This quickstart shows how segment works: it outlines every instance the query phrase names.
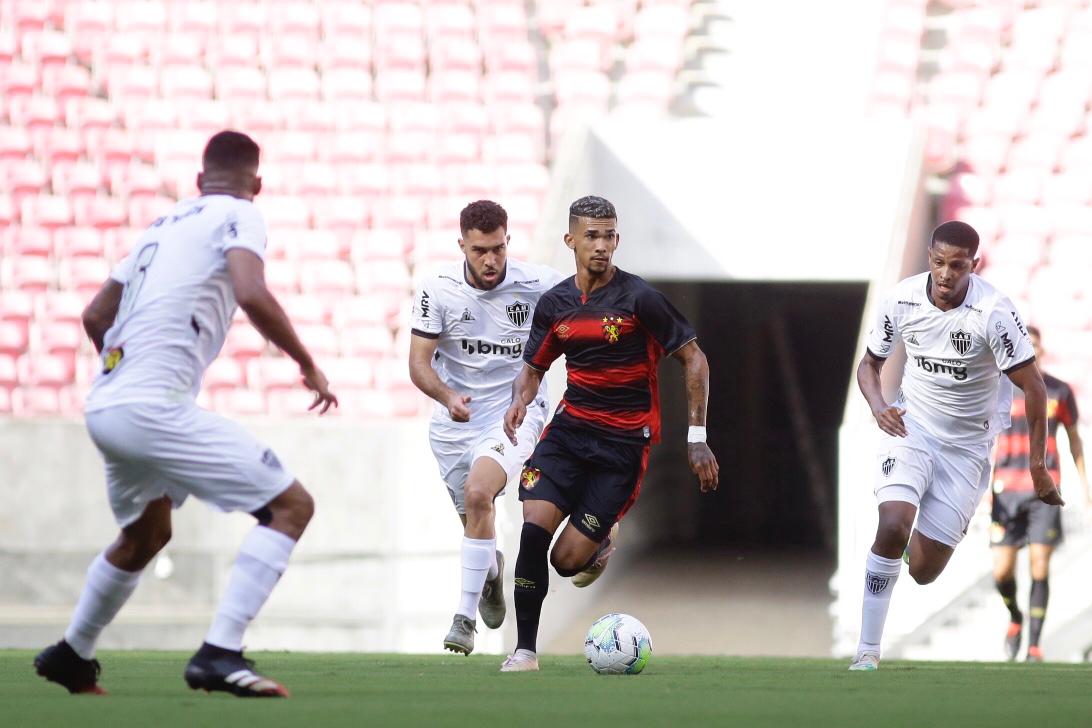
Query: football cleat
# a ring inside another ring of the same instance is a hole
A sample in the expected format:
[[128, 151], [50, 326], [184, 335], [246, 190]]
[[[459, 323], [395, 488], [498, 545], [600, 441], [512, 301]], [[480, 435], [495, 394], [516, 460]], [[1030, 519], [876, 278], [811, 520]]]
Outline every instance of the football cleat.
[[600, 543], [592, 564], [583, 571], [573, 576], [571, 580], [574, 586], [581, 588], [587, 587], [598, 579], [605, 569], [610, 556], [615, 550], [613, 544], [617, 537], [620, 525], [616, 522], [611, 528], [606, 538]]
[[42, 650], [35, 658], [33, 663], [37, 673], [49, 681], [59, 684], [73, 694], [88, 694], [105, 695], [106, 691], [96, 683], [102, 668], [96, 659], [88, 660], [81, 658], [63, 638], [61, 641]]
[[497, 576], [486, 581], [478, 607], [483, 622], [489, 629], [497, 629], [503, 624], [506, 614], [506, 608], [503, 589], [504, 561], [503, 553], [498, 550], [496, 552], [497, 570]]
[[506, 658], [500, 669], [500, 672], [514, 672], [539, 671], [539, 665], [536, 653], [525, 649], [518, 649]]
[[444, 641], [444, 648], [453, 652], [468, 655], [474, 650], [474, 635], [476, 631], [476, 621], [459, 614], [455, 614], [452, 625]]
[[1041, 648], [1035, 644], [1028, 647], [1025, 661], [1029, 663], [1039, 663], [1043, 662], [1043, 656]]
[[860, 652], [849, 667], [849, 671], [877, 671], [879, 663], [879, 655], [872, 652]]
[[1011, 622], [1008, 627], [1004, 643], [1004, 647], [1006, 656], [1009, 661], [1015, 661], [1019, 652], [1023, 633], [1023, 623]]
[[184, 679], [191, 689], [202, 689], [207, 692], [218, 691], [228, 692], [240, 697], [289, 697], [286, 687], [269, 678], [254, 672], [254, 662], [244, 657], [241, 651], [233, 651], [203, 643], [201, 647], [190, 660], [184, 671]]

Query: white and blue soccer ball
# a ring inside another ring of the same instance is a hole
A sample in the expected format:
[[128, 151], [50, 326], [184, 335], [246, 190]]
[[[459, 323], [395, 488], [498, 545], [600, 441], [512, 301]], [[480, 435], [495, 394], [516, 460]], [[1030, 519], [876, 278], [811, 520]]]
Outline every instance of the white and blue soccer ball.
[[601, 674], [638, 674], [646, 667], [652, 653], [651, 637], [646, 627], [637, 619], [627, 614], [611, 613], [600, 618], [593, 623], [588, 631], [585, 641], [584, 650], [587, 661], [594, 671]]

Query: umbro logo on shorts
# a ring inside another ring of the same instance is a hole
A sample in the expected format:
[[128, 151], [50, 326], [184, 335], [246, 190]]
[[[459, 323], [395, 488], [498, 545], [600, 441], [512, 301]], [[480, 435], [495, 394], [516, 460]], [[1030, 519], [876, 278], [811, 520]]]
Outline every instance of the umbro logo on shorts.
[[583, 525], [590, 530], [595, 530], [600, 527], [600, 523], [594, 515], [590, 514], [585, 514], [582, 520]]
[[866, 574], [866, 586], [872, 594], [878, 594], [886, 589], [890, 581], [890, 577], [888, 577], [868, 572]]
[[889, 476], [891, 473], [896, 463], [896, 459], [893, 457], [887, 457], [883, 462], [881, 466], [882, 471], [884, 476]]

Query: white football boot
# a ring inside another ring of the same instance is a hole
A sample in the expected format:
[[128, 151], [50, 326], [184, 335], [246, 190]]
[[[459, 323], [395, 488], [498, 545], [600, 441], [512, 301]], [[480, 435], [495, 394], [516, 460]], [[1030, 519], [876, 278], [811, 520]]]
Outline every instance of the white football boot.
[[872, 652], [859, 652], [850, 666], [848, 671], [877, 671], [879, 664], [879, 654]]
[[525, 649], [518, 649], [513, 653], [507, 657], [500, 669], [501, 672], [512, 672], [539, 671], [539, 665], [536, 653], [530, 651]]

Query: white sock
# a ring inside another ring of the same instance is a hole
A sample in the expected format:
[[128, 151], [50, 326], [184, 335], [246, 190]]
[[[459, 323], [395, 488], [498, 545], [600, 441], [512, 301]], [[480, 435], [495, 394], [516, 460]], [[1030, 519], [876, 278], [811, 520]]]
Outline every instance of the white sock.
[[93, 659], [95, 652], [95, 645], [102, 631], [114, 618], [136, 588], [142, 572], [128, 572], [114, 566], [107, 561], [104, 553], [100, 553], [91, 563], [87, 572], [87, 578], [64, 638], [77, 654], [84, 659]]
[[892, 593], [902, 565], [901, 559], [891, 559], [879, 556], [870, 550], [866, 562], [866, 573], [862, 615], [862, 626], [858, 652], [872, 652], [879, 654], [884, 625], [889, 607]]
[[242, 649], [243, 634], [269, 597], [274, 587], [285, 570], [296, 542], [288, 536], [270, 528], [258, 526], [247, 535], [242, 544], [230, 575], [228, 584], [221, 598], [217, 611], [205, 640], [209, 644], [229, 650], [238, 651]]
[[478, 605], [487, 577], [496, 574], [497, 568], [495, 551], [496, 539], [474, 539], [463, 537], [461, 551], [462, 577], [462, 590], [457, 613], [473, 620], [476, 619]]

